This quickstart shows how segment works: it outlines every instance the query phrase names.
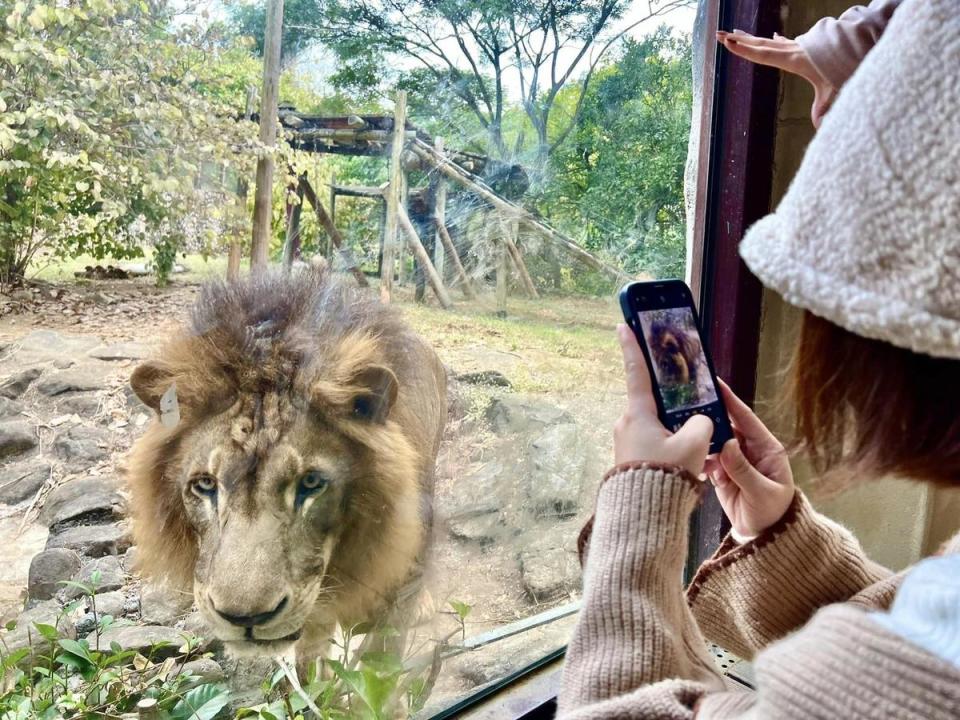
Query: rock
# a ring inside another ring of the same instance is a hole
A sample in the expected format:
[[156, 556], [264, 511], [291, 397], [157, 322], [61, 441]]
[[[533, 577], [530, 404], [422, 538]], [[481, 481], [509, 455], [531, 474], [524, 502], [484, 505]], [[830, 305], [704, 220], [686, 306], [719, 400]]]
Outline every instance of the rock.
[[95, 348], [88, 353], [89, 356], [97, 359], [106, 361], [129, 360], [140, 360], [146, 358], [149, 353], [148, 347], [142, 343], [130, 342], [125, 342], [108, 345], [105, 345]]
[[99, 363], [95, 365], [89, 365], [77, 366], [72, 368], [51, 373], [36, 383], [37, 390], [44, 395], [52, 397], [67, 392], [96, 390], [103, 389], [106, 385], [108, 369]]
[[166, 587], [147, 583], [141, 590], [140, 604], [141, 620], [147, 624], [164, 625], [170, 626], [174, 625], [191, 610], [193, 602], [192, 594], [181, 593]]
[[531, 442], [530, 451], [531, 469], [527, 479], [527, 495], [535, 514], [540, 517], [570, 517], [577, 512], [580, 502], [580, 495], [586, 467], [586, 453], [577, 425], [571, 423], [550, 426]]
[[568, 424], [573, 422], [572, 416], [564, 410], [544, 401], [511, 395], [507, 395], [493, 399], [487, 411], [487, 419], [494, 432], [503, 435], [512, 435], [541, 429], [558, 424]]
[[178, 654], [178, 650], [184, 643], [184, 636], [182, 632], [170, 627], [147, 625], [122, 625], [109, 627], [100, 634], [99, 643], [100, 648], [109, 648], [115, 641], [123, 651], [132, 650], [139, 652], [153, 660], [161, 660]]
[[101, 409], [102, 397], [97, 393], [69, 392], [58, 396], [58, 400], [57, 407], [59, 412], [69, 414], [75, 414], [82, 418], [91, 418], [97, 415]]
[[491, 460], [466, 477], [457, 485], [456, 492], [438, 502], [437, 513], [441, 519], [445, 519], [450, 534], [457, 539], [485, 544], [503, 537], [506, 531], [501, 511], [509, 502], [508, 476], [505, 463], [499, 460]]
[[20, 420], [7, 420], [0, 423], [0, 458], [5, 458], [23, 453], [37, 446], [37, 438], [33, 427], [30, 423]]
[[0, 468], [0, 503], [11, 505], [19, 503], [34, 497], [51, 476], [51, 465], [40, 458], [32, 458], [16, 463], [9, 463]]
[[185, 663], [181, 669], [181, 674], [189, 675], [205, 683], [216, 683], [224, 680], [226, 676], [222, 668], [217, 662], [210, 658], [202, 658]]
[[[563, 547], [560, 533], [553, 532], [554, 528], [550, 528], [546, 534], [525, 544], [519, 554], [519, 559], [522, 582], [524, 589], [534, 603], [542, 603], [566, 597], [579, 589], [581, 573], [577, 554]], [[569, 532], [576, 532], [572, 527]]]
[[94, 631], [97, 626], [98, 618], [91, 612], [85, 612], [75, 623], [75, 627], [78, 637], [85, 637]]
[[16, 401], [0, 395], [0, 420], [20, 418], [19, 417], [23, 410], [23, 405]]
[[52, 363], [55, 369], [66, 369], [71, 367], [75, 365], [75, 362], [73, 360], [66, 358], [59, 358], [55, 360]]
[[[118, 558], [114, 555], [107, 555], [85, 563], [79, 571], [72, 579], [75, 582], [93, 586], [96, 593], [118, 590], [123, 586], [125, 577]], [[76, 586], [70, 585], [63, 590], [62, 595], [65, 599], [69, 600], [79, 597], [84, 594], [83, 590]], [[94, 574], [99, 574], [99, 581], [94, 583]]]
[[36, 652], [44, 653], [49, 651], [48, 642], [44, 639], [36, 628], [35, 624], [43, 624], [57, 627], [61, 638], [76, 639], [76, 630], [74, 624], [56, 601], [48, 600], [37, 605], [21, 614], [17, 619], [15, 629], [0, 634], [3, 644], [5, 654], [9, 654], [19, 649], [32, 646]]
[[81, 567], [81, 558], [75, 551], [64, 548], [54, 548], [42, 552], [34, 556], [30, 564], [28, 584], [28, 597], [32, 600], [47, 600], [53, 598], [57, 592], [64, 589], [63, 582], [73, 579]]
[[46, 497], [40, 519], [55, 532], [69, 525], [83, 524], [88, 525], [105, 523], [118, 519], [123, 516], [123, 499], [113, 481], [100, 477], [93, 477], [67, 482], [58, 486]]
[[497, 387], [509, 388], [513, 386], [508, 379], [500, 372], [495, 370], [485, 370], [485, 371], [466, 373], [455, 375], [455, 379], [460, 382], [468, 384], [483, 385]]
[[42, 373], [42, 369], [38, 367], [29, 367], [13, 374], [0, 385], [0, 395], [8, 399], [18, 399], [27, 389]]
[[82, 461], [92, 464], [104, 459], [108, 456], [109, 439], [110, 435], [105, 429], [78, 425], [57, 436], [53, 444], [53, 451], [60, 459], [71, 462]]
[[101, 617], [107, 615], [116, 618], [124, 615], [126, 601], [126, 597], [121, 589], [102, 593], [97, 593], [94, 598], [90, 599], [86, 608], [89, 612], [93, 612], [93, 607], [95, 603], [97, 615]]
[[62, 547], [75, 550], [80, 553], [92, 557], [100, 557], [108, 555], [118, 555], [131, 546], [131, 540], [125, 528], [115, 524], [108, 525], [80, 526], [68, 528], [51, 535], [47, 542], [47, 549]]
[[63, 335], [54, 331], [46, 330], [38, 330], [32, 332], [20, 340], [18, 354], [33, 355], [41, 356], [45, 360], [51, 360], [61, 357], [74, 357], [85, 353], [102, 343], [97, 338], [73, 335]]

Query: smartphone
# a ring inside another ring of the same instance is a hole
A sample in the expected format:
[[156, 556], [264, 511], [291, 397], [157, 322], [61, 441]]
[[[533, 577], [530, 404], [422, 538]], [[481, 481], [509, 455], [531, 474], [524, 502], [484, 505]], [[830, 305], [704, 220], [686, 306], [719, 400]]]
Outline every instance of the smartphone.
[[660, 420], [667, 429], [676, 432], [693, 414], [704, 414], [712, 420], [714, 427], [709, 453], [719, 452], [725, 442], [733, 437], [728, 415], [722, 399], [711, 359], [701, 337], [698, 318], [691, 291], [681, 279], [660, 281], [628, 283], [620, 292], [620, 302], [625, 320], [636, 336], [650, 370]]

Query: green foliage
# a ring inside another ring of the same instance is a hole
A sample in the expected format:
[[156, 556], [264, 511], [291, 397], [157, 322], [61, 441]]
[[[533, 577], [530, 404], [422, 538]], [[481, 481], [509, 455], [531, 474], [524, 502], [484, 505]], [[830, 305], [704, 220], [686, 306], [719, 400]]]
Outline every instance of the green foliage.
[[[166, 720], [214, 720], [229, 701], [229, 692], [223, 686], [204, 682], [182, 671], [185, 662], [197, 656], [198, 639], [187, 637], [179, 655], [161, 661], [152, 659], [159, 645], [143, 655], [132, 650], [124, 651], [114, 642], [109, 648], [100, 648], [99, 635], [114, 621], [109, 617], [95, 614], [97, 629], [92, 637], [77, 640], [62, 636], [55, 626], [37, 623], [34, 627], [39, 636], [32, 645], [9, 653], [0, 649], [0, 717], [4, 720], [51, 720], [55, 718], [114, 717], [135, 711], [137, 703], [143, 698], [155, 698]], [[68, 606], [63, 613], [70, 613], [75, 608]]]
[[551, 158], [553, 176], [540, 195], [538, 207], [552, 222], [581, 236], [587, 249], [610, 254], [631, 273], [645, 272], [659, 277], [682, 275], [685, 240], [683, 181], [691, 114], [691, 56], [689, 38], [674, 36], [664, 28], [640, 41], [628, 41], [616, 62], [599, 71], [588, 89], [580, 119], [569, 139]]
[[222, 39], [214, 26], [172, 25], [170, 15], [145, 2], [93, 0], [69, 4], [0, 0], [0, 19], [4, 24], [0, 39], [0, 283], [18, 283], [36, 253], [60, 257], [89, 253], [97, 257], [127, 258], [141, 256], [143, 243], [181, 246], [187, 241], [211, 241], [217, 234], [218, 208], [223, 205], [218, 173], [204, 172], [206, 168], [234, 167], [248, 172], [249, 160], [237, 153], [253, 138], [253, 125], [236, 122], [240, 110], [219, 65]]
[[[89, 583], [64, 583], [79, 588], [90, 601], [97, 627], [89, 638], [75, 639], [63, 636], [56, 626], [38, 623], [33, 626], [39, 636], [31, 646], [8, 652], [0, 634], [0, 719], [5, 720], [53, 720], [57, 718], [117, 717], [134, 712], [140, 699], [155, 698], [163, 720], [203, 720], [253, 718], [264, 720], [304, 720], [308, 717], [326, 720], [388, 720], [402, 707], [412, 713], [422, 709], [439, 672], [441, 644], [436, 644], [433, 651], [405, 661], [394, 652], [378, 649], [393, 646], [400, 633], [386, 625], [363, 624], [351, 628], [339, 643], [340, 657], [313, 663], [302, 685], [294, 670], [278, 659], [279, 669], [262, 684], [263, 703], [229, 710], [231, 695], [222, 684], [204, 682], [183, 671], [184, 663], [198, 657], [203, 641], [187, 634], [177, 654], [161, 661], [153, 659], [160, 646], [156, 646], [144, 655], [132, 650], [124, 651], [116, 643], [102, 649], [99, 635], [115, 622], [109, 616], [96, 613], [96, 593], [99, 578], [95, 572]], [[78, 602], [63, 609], [64, 615], [75, 611]]]

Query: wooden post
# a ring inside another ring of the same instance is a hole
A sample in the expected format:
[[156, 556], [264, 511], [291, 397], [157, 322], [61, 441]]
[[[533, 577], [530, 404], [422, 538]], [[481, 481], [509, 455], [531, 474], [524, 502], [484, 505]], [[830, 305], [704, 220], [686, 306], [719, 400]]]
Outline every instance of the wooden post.
[[398, 209], [398, 217], [399, 225], [407, 236], [410, 248], [420, 263], [441, 305], [446, 309], [452, 308], [452, 302], [417, 233], [405, 209], [401, 205]]
[[357, 264], [326, 211], [323, 207], [307, 178], [301, 178], [300, 182], [305, 198], [314, 209], [318, 220], [329, 236], [332, 243], [340, 252], [341, 256], [361, 287], [368, 287], [369, 283]]
[[261, 272], [266, 269], [268, 262], [274, 165], [273, 152], [276, 140], [280, 67], [280, 53], [283, 12], [283, 0], [268, 0], [265, 33], [263, 86], [260, 110], [260, 141], [267, 149], [266, 154], [259, 159], [257, 164], [251, 257], [251, 272]]
[[[227, 280], [233, 282], [238, 281], [241, 261], [241, 249], [239, 239], [235, 236], [230, 243], [227, 268]], [[245, 219], [247, 215], [248, 182], [241, 174], [237, 180], [237, 203], [238, 217]], [[247, 94], [244, 115], [245, 119], [251, 119], [256, 98], [256, 88], [252, 85], [247, 88]]]
[[329, 212], [331, 220], [335, 225], [336, 217], [336, 173], [331, 174], [329, 201], [330, 208]]
[[[406, 244], [399, 241], [396, 247], [398, 268], [397, 273], [398, 285], [403, 286], [408, 285], [410, 281], [407, 260], [407, 248]], [[408, 176], [406, 170], [402, 169], [398, 207], [408, 211], [409, 207], [409, 191]], [[403, 168], [402, 159], [401, 160], [401, 168]]]
[[[300, 225], [304, 191], [302, 184], [298, 181], [295, 188], [297, 199], [295, 203], [288, 200], [287, 223], [285, 240], [283, 250], [283, 266], [287, 271], [292, 267], [293, 261], [299, 257], [300, 251]], [[300, 180], [306, 177], [302, 174]]]
[[[436, 234], [441, 242], [435, 242], [434, 261], [437, 271], [441, 278], [446, 279], [445, 266], [445, 246], [442, 240], [440, 228], [445, 225], [445, 217], [447, 190], [445, 178], [437, 174], [433, 174], [430, 183], [435, 185], [435, 212], [434, 219], [436, 226]], [[444, 156], [444, 137], [437, 137], [434, 144], [435, 148], [440, 155]]]
[[539, 299], [539, 294], [528, 272], [516, 242], [519, 235], [519, 221], [517, 217], [512, 217], [505, 223], [501, 223], [504, 227], [503, 240], [508, 253], [517, 269], [527, 294], [533, 299]]
[[437, 223], [437, 232], [441, 240], [441, 244], [446, 248], [446, 253], [454, 266], [464, 294], [468, 299], [475, 299], [476, 295], [471, 282], [460, 259], [453, 242], [445, 225], [438, 220]]
[[509, 262], [507, 255], [506, 244], [502, 238], [496, 242], [497, 265], [496, 270], [496, 316], [500, 318], [507, 318], [507, 305]]
[[398, 239], [398, 217], [401, 199], [403, 170], [401, 164], [402, 154], [405, 141], [406, 109], [407, 96], [405, 91], [399, 91], [396, 97], [392, 140], [389, 184], [386, 190], [386, 219], [380, 283], [380, 298], [382, 303], [389, 303], [391, 299], [395, 261], [395, 251]]

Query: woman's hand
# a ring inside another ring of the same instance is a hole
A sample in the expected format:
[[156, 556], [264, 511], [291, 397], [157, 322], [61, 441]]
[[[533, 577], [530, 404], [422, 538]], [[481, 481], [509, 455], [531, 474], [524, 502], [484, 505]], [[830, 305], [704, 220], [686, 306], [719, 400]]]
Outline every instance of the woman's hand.
[[660, 422], [652, 389], [649, 371], [645, 359], [633, 333], [626, 325], [620, 324], [616, 330], [623, 354], [627, 387], [627, 408], [614, 427], [614, 451], [616, 464], [638, 461], [643, 461], [680, 466], [696, 476], [702, 473], [713, 430], [712, 422], [706, 416], [694, 415], [675, 433], [670, 433]]
[[712, 456], [708, 462], [707, 472], [716, 488], [718, 498], [736, 533], [742, 537], [754, 537], [781, 519], [793, 500], [795, 489], [792, 473], [784, 447], [769, 431], [749, 407], [734, 394], [726, 384], [721, 382], [721, 390], [737, 439], [729, 440], [718, 455]]
[[815, 97], [811, 112], [811, 117], [814, 127], [819, 128], [822, 119], [832, 104], [838, 91], [814, 66], [810, 57], [796, 41], [776, 34], [771, 39], [758, 37], [736, 30], [732, 33], [722, 31], [717, 33], [717, 40], [730, 52], [751, 62], [776, 68], [802, 77], [813, 86]]

